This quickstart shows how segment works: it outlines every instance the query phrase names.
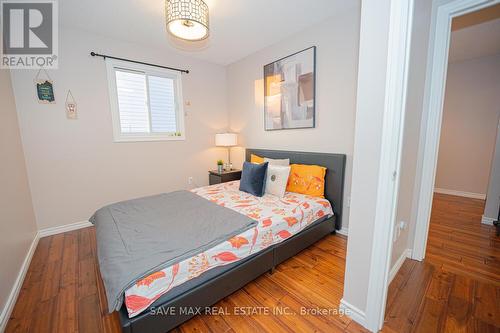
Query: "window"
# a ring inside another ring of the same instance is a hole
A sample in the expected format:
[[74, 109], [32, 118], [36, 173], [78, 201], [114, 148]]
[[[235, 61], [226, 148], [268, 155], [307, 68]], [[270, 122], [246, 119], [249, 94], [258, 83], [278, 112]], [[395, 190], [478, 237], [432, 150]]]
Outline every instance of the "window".
[[106, 58], [113, 125], [114, 140], [118, 142], [127, 141], [185, 140], [184, 128], [184, 116], [182, 108], [181, 73], [154, 67], [107, 59]]

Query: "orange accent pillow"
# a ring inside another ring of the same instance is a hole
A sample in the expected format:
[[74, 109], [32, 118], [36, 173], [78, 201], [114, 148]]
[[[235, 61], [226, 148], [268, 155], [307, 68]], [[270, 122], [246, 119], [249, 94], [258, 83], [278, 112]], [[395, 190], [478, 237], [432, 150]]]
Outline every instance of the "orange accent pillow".
[[324, 186], [325, 182], [326, 168], [316, 165], [312, 165], [292, 164], [290, 174], [287, 185], [286, 191], [324, 198]]
[[251, 158], [250, 162], [256, 164], [260, 164], [264, 163], [264, 158], [254, 154], [251, 154]]

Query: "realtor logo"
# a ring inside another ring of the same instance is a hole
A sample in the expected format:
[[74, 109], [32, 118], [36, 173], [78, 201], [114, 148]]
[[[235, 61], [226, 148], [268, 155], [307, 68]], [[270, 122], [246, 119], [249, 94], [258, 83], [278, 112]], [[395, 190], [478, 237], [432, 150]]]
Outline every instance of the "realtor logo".
[[0, 68], [29, 69], [46, 68], [57, 69], [57, 3], [52, 0], [34, 0], [30, 1], [8, 0], [0, 0], [2, 23], [2, 48]]

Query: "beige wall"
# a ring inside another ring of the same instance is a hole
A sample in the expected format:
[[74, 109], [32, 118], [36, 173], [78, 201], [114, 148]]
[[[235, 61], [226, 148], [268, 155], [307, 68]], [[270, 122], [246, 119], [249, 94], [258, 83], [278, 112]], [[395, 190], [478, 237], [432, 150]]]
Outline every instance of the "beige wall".
[[485, 195], [487, 191], [491, 165], [495, 143], [498, 120], [500, 115], [500, 55], [496, 55], [468, 60], [449, 64], [448, 71], [438, 161], [435, 188], [474, 193]]
[[[231, 129], [240, 133], [241, 147], [322, 152], [343, 153], [347, 155], [345, 198], [343, 228], [347, 227], [349, 211], [347, 205], [350, 191], [354, 129], [357, 64], [358, 54], [360, 2], [354, 0], [352, 9], [345, 13], [340, 13], [336, 16], [272, 46], [266, 48], [242, 60], [228, 66], [228, 106]], [[263, 65], [313, 45], [317, 45], [316, 82], [316, 128], [278, 131], [264, 131], [263, 92]], [[243, 148], [235, 149], [233, 151], [235, 165], [240, 166], [244, 158]]]
[[[0, 320], [6, 320], [4, 311], [7, 300], [13, 287], [37, 230], [33, 210], [20, 134], [9, 72], [5, 70], [0, 70], [0, 99], [1, 103], [0, 114], [0, 155], [2, 156], [0, 166], [0, 255], [0, 314]], [[0, 322], [0, 331], [2, 331], [2, 326], [5, 322]]]
[[[54, 82], [57, 105], [37, 104], [33, 82], [36, 72], [27, 70], [16, 70], [12, 76], [36, 218], [40, 229], [87, 220], [94, 211], [106, 204], [122, 200], [189, 187], [187, 178], [193, 175], [196, 185], [208, 184], [207, 170], [215, 168], [216, 158], [226, 158], [226, 150], [214, 147], [214, 133], [227, 129], [228, 121], [226, 106], [226, 73], [224, 67], [178, 55], [89, 34], [80, 30], [60, 29], [60, 50], [59, 69], [48, 71]], [[183, 84], [183, 98], [191, 102], [191, 106], [186, 108], [186, 141], [123, 143], [113, 143], [105, 63], [102, 59], [89, 56], [92, 51], [161, 64], [188, 68], [190, 73], [182, 76]], [[78, 120], [67, 120], [65, 116], [64, 103], [68, 88], [72, 91], [78, 106]]]
[[406, 224], [406, 228], [401, 231], [399, 237], [394, 240], [392, 255], [392, 262], [391, 266], [393, 266], [407, 248], [411, 248], [408, 235], [414, 227], [415, 222], [414, 217], [415, 201], [415, 180], [416, 174], [420, 132], [426, 74], [427, 59], [430, 33], [432, 6], [432, 0], [422, 0], [414, 2], [414, 12], [412, 34], [407, 96], [407, 100], [401, 165], [400, 184], [396, 217], [396, 226], [403, 220]]

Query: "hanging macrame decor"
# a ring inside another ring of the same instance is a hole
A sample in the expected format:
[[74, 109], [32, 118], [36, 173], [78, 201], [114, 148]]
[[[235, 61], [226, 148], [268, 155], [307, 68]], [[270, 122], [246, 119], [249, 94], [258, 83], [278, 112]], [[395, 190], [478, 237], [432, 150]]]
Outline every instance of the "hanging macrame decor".
[[66, 97], [65, 106], [67, 119], [71, 119], [73, 120], [77, 119], [77, 105], [75, 100], [70, 89], [69, 89]]
[[[35, 78], [34, 82], [36, 86], [37, 98], [38, 102], [42, 104], [55, 104], [55, 98], [54, 91], [53, 82], [45, 69], [39, 69]], [[40, 74], [41, 74], [42, 70], [45, 75], [45, 78], [42, 78]]]

